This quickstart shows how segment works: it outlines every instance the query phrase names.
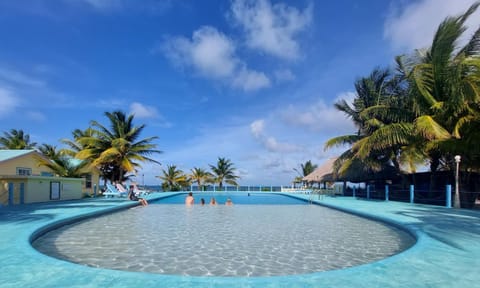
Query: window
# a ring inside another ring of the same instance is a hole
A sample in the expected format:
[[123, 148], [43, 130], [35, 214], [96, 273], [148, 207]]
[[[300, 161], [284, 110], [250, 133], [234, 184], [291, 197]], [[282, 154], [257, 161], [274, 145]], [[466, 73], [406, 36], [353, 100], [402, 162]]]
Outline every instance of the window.
[[92, 188], [92, 175], [90, 174], [86, 174], [84, 175], [85, 179], [85, 188]]
[[30, 168], [26, 168], [18, 167], [16, 168], [17, 172], [16, 174], [19, 175], [26, 176], [30, 176], [32, 173], [32, 169]]

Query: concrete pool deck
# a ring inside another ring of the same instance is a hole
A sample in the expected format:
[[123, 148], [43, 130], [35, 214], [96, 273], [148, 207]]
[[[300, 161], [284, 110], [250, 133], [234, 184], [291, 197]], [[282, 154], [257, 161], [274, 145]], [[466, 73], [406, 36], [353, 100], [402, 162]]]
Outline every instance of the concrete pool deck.
[[[406, 228], [418, 237], [417, 243], [411, 248], [399, 254], [380, 261], [350, 268], [302, 275], [286, 276], [241, 278], [217, 277], [191, 277], [163, 275], [93, 268], [60, 260], [41, 254], [31, 247], [30, 242], [32, 235], [69, 219], [80, 219], [100, 212], [117, 210], [135, 206], [135, 202], [118, 199], [94, 199], [25, 205], [9, 207], [0, 207], [0, 287], [173, 287], [356, 287], [480, 287], [480, 211], [449, 209], [442, 207], [393, 202], [356, 200], [350, 197], [325, 198], [317, 201], [321, 204], [345, 210], [368, 217], [386, 221]], [[171, 195], [177, 193], [159, 193], [149, 196], [153, 199]], [[309, 195], [294, 195], [308, 200]]]

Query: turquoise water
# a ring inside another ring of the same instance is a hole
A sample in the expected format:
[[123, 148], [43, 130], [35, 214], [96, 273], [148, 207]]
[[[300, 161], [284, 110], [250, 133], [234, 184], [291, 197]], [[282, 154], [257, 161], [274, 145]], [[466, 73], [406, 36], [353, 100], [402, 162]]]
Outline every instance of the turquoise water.
[[[254, 192], [249, 193], [245, 192], [194, 192], [193, 195], [195, 200], [195, 204], [199, 205], [202, 197], [208, 205], [212, 197], [214, 198], [220, 206], [226, 203], [227, 198], [230, 198], [234, 204], [249, 205], [307, 205], [308, 202], [300, 199], [291, 197], [284, 195], [274, 194], [270, 193]], [[153, 203], [168, 204], [183, 204], [188, 193], [184, 193], [159, 200]]]
[[[405, 232], [380, 223], [316, 205], [307, 205], [302, 201], [287, 196], [266, 194], [229, 196], [239, 203], [253, 199], [264, 203], [273, 201], [277, 204], [243, 204], [207, 206], [196, 205], [189, 207], [182, 204], [185, 194], [157, 201], [146, 207], [138, 207], [69, 225], [45, 234], [34, 242], [33, 246], [43, 253], [65, 260], [94, 267], [172, 275], [197, 276], [245, 277], [295, 275], [345, 268], [376, 261], [398, 253], [412, 246], [415, 240]], [[215, 194], [221, 204], [223, 195]]]

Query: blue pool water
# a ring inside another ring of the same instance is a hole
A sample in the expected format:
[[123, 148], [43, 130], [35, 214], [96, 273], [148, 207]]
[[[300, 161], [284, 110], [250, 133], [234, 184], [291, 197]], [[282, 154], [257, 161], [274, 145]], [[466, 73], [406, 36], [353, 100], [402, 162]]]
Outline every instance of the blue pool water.
[[[216, 206], [204, 205], [184, 206], [185, 194], [165, 198], [146, 207], [138, 207], [65, 226], [47, 233], [32, 243], [35, 248], [48, 255], [76, 263], [96, 267], [172, 275], [200, 276], [248, 277], [303, 274], [349, 267], [379, 260], [398, 253], [410, 247], [416, 241], [404, 231], [376, 222], [282, 195], [268, 194], [219, 194], [214, 194], [220, 204]], [[221, 205], [229, 196], [235, 204], [231, 206]], [[202, 193], [193, 195], [198, 200], [203, 197], [208, 198], [211, 194]]]
[[[307, 205], [308, 202], [300, 199], [280, 194], [271, 193], [253, 192], [249, 193], [245, 192], [230, 192], [226, 193], [220, 192], [198, 192], [193, 194], [195, 200], [195, 204], [199, 205], [202, 197], [205, 201], [207, 205], [213, 196], [219, 205], [224, 205], [228, 197], [230, 198], [234, 204], [261, 205]], [[183, 193], [174, 196], [162, 199], [156, 202], [162, 204], [184, 204], [187, 193]]]

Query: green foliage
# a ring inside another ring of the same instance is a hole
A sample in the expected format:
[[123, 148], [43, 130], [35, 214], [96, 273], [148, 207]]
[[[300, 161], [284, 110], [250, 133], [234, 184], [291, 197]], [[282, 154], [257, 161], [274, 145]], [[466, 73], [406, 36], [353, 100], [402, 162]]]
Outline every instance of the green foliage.
[[37, 143], [33, 142], [30, 142], [30, 138], [29, 134], [25, 134], [23, 130], [12, 129], [8, 132], [4, 132], [4, 136], [0, 138], [0, 149], [11, 149], [26, 150], [33, 149], [36, 147]]
[[219, 184], [219, 188], [222, 189], [224, 181], [229, 184], [231, 185], [238, 186], [237, 182], [235, 181], [240, 177], [235, 174], [235, 169], [233, 164], [229, 159], [221, 158], [219, 156], [216, 166], [212, 165], [209, 165], [212, 171], [213, 179], [213, 183], [217, 183]]
[[178, 191], [183, 190], [181, 189], [190, 185], [190, 181], [187, 175], [183, 171], [179, 169], [174, 165], [168, 165], [166, 170], [162, 170], [162, 175], [156, 177], [162, 180], [162, 191]]

